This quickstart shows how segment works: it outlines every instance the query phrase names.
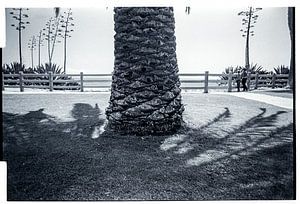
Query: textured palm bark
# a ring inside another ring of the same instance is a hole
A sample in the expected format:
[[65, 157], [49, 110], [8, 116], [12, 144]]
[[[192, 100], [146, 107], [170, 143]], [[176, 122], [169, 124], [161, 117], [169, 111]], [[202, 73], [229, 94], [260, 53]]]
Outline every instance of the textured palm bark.
[[120, 133], [128, 133], [140, 135], [153, 134], [161, 134], [173, 132], [181, 126], [182, 120], [182, 113], [184, 109], [181, 100], [181, 93], [176, 54], [176, 45], [174, 32], [175, 24], [173, 8], [165, 7], [150, 8], [148, 7], [136, 7], [132, 8], [114, 8], [115, 33], [115, 58], [111, 89], [111, 95], [109, 105], [106, 111], [108, 122], [108, 127]]

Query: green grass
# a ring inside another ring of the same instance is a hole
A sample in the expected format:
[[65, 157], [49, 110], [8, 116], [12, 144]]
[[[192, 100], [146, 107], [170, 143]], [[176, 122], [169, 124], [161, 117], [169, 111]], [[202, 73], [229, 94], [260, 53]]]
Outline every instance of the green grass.
[[[186, 125], [175, 135], [138, 137], [129, 135], [119, 135], [108, 130], [95, 139], [91, 138], [94, 128], [104, 124], [103, 115], [99, 117], [105, 108], [99, 103], [100, 110], [92, 106], [95, 99], [77, 99], [67, 95], [53, 96], [50, 97], [60, 105], [66, 103], [72, 104], [70, 114], [74, 120], [64, 121], [47, 113], [45, 109], [55, 105], [42, 104], [49, 95], [39, 96], [40, 105], [24, 106], [27, 111], [21, 112], [22, 108], [11, 108], [7, 101], [30, 101], [27, 95], [9, 96], [4, 96], [3, 128], [4, 138], [4, 157], [8, 164], [8, 200], [207, 200], [258, 199], [294, 199], [293, 154], [293, 137], [292, 112], [268, 105], [251, 101], [250, 105], [246, 100], [233, 97], [196, 94], [192, 95], [186, 94], [183, 99], [187, 104], [185, 115]], [[101, 95], [96, 95], [98, 100]]]

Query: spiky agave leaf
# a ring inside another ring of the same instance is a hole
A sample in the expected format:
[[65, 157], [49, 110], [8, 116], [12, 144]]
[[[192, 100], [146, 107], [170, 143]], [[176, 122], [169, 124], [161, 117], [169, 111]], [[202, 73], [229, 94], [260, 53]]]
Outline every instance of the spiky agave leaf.
[[263, 67], [263, 66], [257, 64], [257, 63], [255, 64], [251, 63], [250, 68], [251, 75], [252, 74], [257, 74], [255, 73], [262, 74], [269, 74], [269, 71], [265, 70]]
[[281, 66], [277, 66], [276, 68], [273, 68], [276, 74], [289, 74], [290, 70], [289, 67], [284, 65], [279, 65]]
[[53, 63], [52, 62], [50, 67], [49, 63], [45, 63], [45, 65], [43, 64], [40, 65], [35, 67], [34, 70], [35, 71], [38, 73], [47, 73], [51, 72], [55, 74], [61, 74], [62, 72], [62, 68], [58, 65]]
[[[48, 62], [44, 64], [46, 65], [42, 64], [39, 66], [37, 66], [33, 69], [34, 73], [41, 74], [47, 74], [51, 71], [54, 74], [62, 74], [62, 67], [56, 64], [51, 64], [51, 67]], [[56, 84], [54, 80], [54, 85], [57, 86], [78, 86], [78, 88], [66, 88], [69, 90], [76, 90], [80, 89], [79, 87], [79, 83], [75, 81], [73, 82], [57, 83]], [[52, 79], [57, 80], [70, 80], [73, 78], [69, 76], [56, 76]], [[39, 77], [39, 79], [48, 79], [48, 77]], [[44, 85], [49, 85], [46, 83], [41, 83]], [[53, 89], [59, 89], [57, 88], [53, 87], [55, 88]], [[61, 90], [60, 88], [59, 90]]]
[[10, 70], [10, 73], [13, 74], [18, 74], [21, 70], [23, 73], [25, 69], [25, 65], [23, 63], [21, 67], [20, 63], [16, 62], [13, 62], [9, 64], [6, 64], [8, 70]]

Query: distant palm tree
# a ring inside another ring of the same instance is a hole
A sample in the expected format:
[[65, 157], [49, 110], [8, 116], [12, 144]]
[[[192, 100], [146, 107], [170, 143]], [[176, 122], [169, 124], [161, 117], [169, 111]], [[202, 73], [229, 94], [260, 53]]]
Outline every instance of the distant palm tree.
[[134, 7], [132, 8], [114, 8], [115, 33], [115, 55], [114, 70], [112, 78], [111, 93], [109, 105], [106, 111], [108, 122], [108, 127], [120, 133], [127, 133], [140, 135], [153, 134], [163, 134], [173, 132], [182, 125], [182, 113], [184, 109], [181, 100], [181, 93], [176, 54], [176, 45], [174, 32], [175, 26], [175, 21], [172, 7]]

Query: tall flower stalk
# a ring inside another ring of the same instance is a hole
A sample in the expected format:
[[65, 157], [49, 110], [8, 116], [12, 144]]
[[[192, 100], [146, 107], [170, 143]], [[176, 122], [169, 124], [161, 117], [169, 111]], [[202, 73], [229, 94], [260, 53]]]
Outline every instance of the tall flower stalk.
[[42, 35], [46, 38], [43, 38], [47, 41], [48, 57], [49, 61], [49, 65], [51, 66], [54, 52], [56, 43], [60, 43], [61, 41], [58, 39], [61, 34], [60, 33], [59, 29], [61, 16], [57, 16], [59, 17], [53, 18], [51, 17], [46, 24], [46, 28], [43, 29], [43, 33]]
[[36, 47], [36, 40], [35, 36], [32, 36], [29, 40], [28, 44], [28, 48], [29, 48], [31, 52], [31, 55], [32, 69], [34, 66], [33, 51], [34, 51]]
[[250, 11], [242, 11], [237, 14], [243, 16], [242, 21], [242, 26], [244, 26], [245, 27], [240, 30], [242, 33], [242, 37], [244, 37], [246, 38], [245, 55], [245, 66], [248, 72], [250, 68], [249, 57], [249, 42], [250, 36], [254, 36], [254, 30], [253, 32], [254, 25], [257, 21], [258, 15], [254, 14], [257, 12], [263, 9], [261, 8], [254, 8], [250, 7], [249, 10]]
[[38, 66], [42, 65], [41, 64], [41, 49], [40, 49], [42, 45], [43, 47], [43, 45], [42, 30], [39, 31], [37, 46], [38, 46]]
[[67, 38], [71, 37], [70, 33], [74, 31], [72, 28], [74, 25], [75, 24], [71, 22], [74, 20], [72, 16], [72, 12], [71, 8], [66, 12], [63, 13], [65, 14], [61, 16], [61, 27], [59, 31], [62, 33], [58, 34], [63, 38], [64, 38], [64, 68], [64, 73], [66, 73], [67, 53]]
[[13, 15], [11, 16], [18, 22], [15, 24], [11, 24], [11, 26], [15, 28], [18, 32], [19, 48], [19, 58], [20, 66], [21, 68], [23, 63], [22, 60], [22, 30], [24, 30], [26, 24], [30, 24], [30, 22], [25, 20], [29, 17], [27, 13], [25, 12], [29, 10], [28, 8], [13, 8], [11, 12], [9, 14]]

